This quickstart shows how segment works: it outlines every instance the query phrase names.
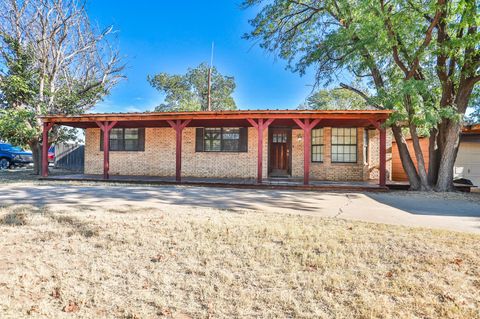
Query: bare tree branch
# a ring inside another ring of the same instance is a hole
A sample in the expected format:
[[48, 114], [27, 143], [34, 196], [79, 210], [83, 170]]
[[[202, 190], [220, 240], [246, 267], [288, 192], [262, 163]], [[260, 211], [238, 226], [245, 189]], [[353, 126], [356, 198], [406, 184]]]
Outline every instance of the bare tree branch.
[[[124, 68], [118, 50], [114, 48], [110, 39], [114, 32], [113, 27], [110, 26], [102, 30], [92, 25], [85, 10], [85, 1], [71, 0], [6, 0], [0, 7], [0, 32], [10, 36], [23, 46], [31, 48], [35, 56], [36, 67], [39, 73], [38, 103], [34, 107], [37, 113], [43, 112], [62, 112], [62, 104], [66, 93], [86, 96], [88, 92], [98, 91], [78, 100], [78, 109], [85, 110], [91, 107], [123, 77], [121, 74]], [[97, 90], [102, 85], [103, 90]], [[44, 111], [39, 108], [44, 105]]]
[[344, 89], [349, 90], [361, 96], [366, 101], [368, 105], [372, 106], [377, 109], [382, 110], [385, 108], [375, 103], [372, 103], [371, 98], [365, 93], [358, 89], [344, 83], [340, 83], [340, 87]]

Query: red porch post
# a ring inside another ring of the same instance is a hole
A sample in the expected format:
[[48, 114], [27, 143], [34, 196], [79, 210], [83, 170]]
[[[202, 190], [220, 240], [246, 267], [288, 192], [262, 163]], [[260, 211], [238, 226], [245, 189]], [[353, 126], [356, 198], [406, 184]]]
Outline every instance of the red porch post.
[[305, 119], [303, 123], [300, 119], [293, 119], [298, 126], [303, 129], [304, 133], [304, 185], [308, 185], [309, 183], [310, 160], [311, 148], [311, 131], [320, 121], [320, 119], [316, 119], [311, 121], [310, 119]]
[[52, 122], [44, 122], [43, 125], [42, 140], [42, 144], [41, 173], [42, 177], [47, 177], [48, 175], [48, 151], [49, 145], [48, 138], [48, 134], [51, 128], [53, 127], [54, 123]]
[[110, 131], [113, 127], [113, 126], [117, 124], [117, 121], [107, 122], [109, 121], [101, 122], [97, 121], [96, 123], [100, 128], [103, 132], [103, 142], [104, 164], [104, 171], [103, 175], [104, 179], [109, 179], [109, 135]]
[[379, 185], [382, 186], [386, 186], [386, 129], [383, 127], [379, 126], [378, 130], [379, 130], [380, 135], [379, 160]]
[[172, 120], [167, 120], [168, 124], [176, 131], [176, 180], [177, 182], [181, 182], [181, 165], [182, 143], [182, 133], [184, 128], [189, 124], [191, 120], [183, 120], [185, 121], [179, 120], [174, 121]]
[[253, 119], [247, 119], [250, 124], [257, 129], [258, 138], [257, 141], [258, 152], [257, 153], [257, 183], [260, 184], [262, 183], [263, 173], [263, 138], [264, 130], [267, 129], [274, 120], [275, 119], [268, 119], [266, 120], [262, 119], [258, 119], [258, 123]]

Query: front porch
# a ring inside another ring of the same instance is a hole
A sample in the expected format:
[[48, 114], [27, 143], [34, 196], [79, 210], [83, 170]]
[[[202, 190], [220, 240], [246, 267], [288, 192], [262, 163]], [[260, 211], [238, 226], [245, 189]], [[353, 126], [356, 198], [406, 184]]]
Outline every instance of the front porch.
[[[90, 114], [71, 116], [44, 116], [43, 149], [43, 159], [47, 154], [49, 131], [59, 125], [86, 129], [85, 175], [77, 177], [82, 180], [113, 180], [168, 183], [231, 185], [244, 185], [262, 187], [299, 187], [319, 189], [335, 187], [348, 189], [360, 182], [362, 187], [371, 184], [370, 178], [378, 178], [378, 189], [386, 188], [386, 130], [384, 124], [391, 111], [330, 111], [286, 110], [278, 111], [260, 110], [256, 111], [185, 112], [172, 113]], [[370, 151], [375, 154], [376, 162], [369, 161], [369, 135], [370, 131], [377, 131], [377, 146]], [[43, 160], [42, 177], [48, 178], [47, 162]], [[291, 177], [288, 179], [271, 179], [275, 177]], [[371, 169], [375, 169], [377, 174], [371, 175]]]
[[304, 185], [303, 179], [287, 178], [265, 178], [261, 184], [257, 183], [256, 178], [209, 178], [183, 177], [181, 182], [176, 181], [175, 177], [148, 176], [132, 175], [110, 175], [108, 179], [104, 179], [102, 174], [67, 174], [63, 175], [54, 175], [40, 178], [41, 180], [60, 181], [102, 182], [113, 183], [139, 184], [150, 185], [176, 185], [217, 187], [240, 188], [281, 189], [323, 191], [379, 192], [388, 191], [388, 187], [379, 185], [375, 180], [343, 182], [329, 181], [311, 180], [309, 185]]

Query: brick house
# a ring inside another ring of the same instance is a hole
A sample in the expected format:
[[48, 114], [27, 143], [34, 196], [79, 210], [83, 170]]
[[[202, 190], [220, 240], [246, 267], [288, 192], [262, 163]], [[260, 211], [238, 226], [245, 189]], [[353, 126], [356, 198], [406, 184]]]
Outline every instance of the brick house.
[[[390, 111], [326, 111], [284, 110], [278, 111], [260, 110], [256, 111], [231, 111], [209, 112], [87, 114], [75, 116], [52, 115], [44, 117], [44, 139], [48, 139], [47, 133], [53, 125], [61, 125], [85, 129], [85, 174], [101, 175], [106, 179], [113, 175], [150, 176], [175, 176], [178, 183], [184, 177], [215, 178], [232, 179], [236, 178], [253, 179], [258, 183], [270, 178], [302, 178], [305, 184], [309, 184], [310, 180], [333, 181], [366, 181], [379, 178], [379, 185], [384, 186], [391, 170], [391, 157], [386, 154], [391, 152], [391, 138], [382, 125], [389, 115]], [[42, 175], [47, 177], [48, 169], [43, 166]]]

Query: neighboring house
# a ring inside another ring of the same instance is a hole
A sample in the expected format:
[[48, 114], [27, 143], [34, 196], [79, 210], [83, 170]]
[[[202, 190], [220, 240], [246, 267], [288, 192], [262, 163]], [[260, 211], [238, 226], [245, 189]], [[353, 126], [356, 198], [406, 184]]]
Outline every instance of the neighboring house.
[[[468, 179], [472, 181], [475, 186], [480, 186], [480, 124], [465, 126], [462, 131], [459, 148], [454, 168], [454, 179], [463, 178]], [[406, 174], [402, 166], [396, 143], [393, 140], [392, 165], [392, 180], [397, 181], [407, 181], [408, 179]], [[428, 138], [424, 137], [419, 139], [426, 165], [429, 166]], [[411, 140], [406, 140], [411, 153], [414, 154]], [[416, 166], [416, 160], [414, 155], [413, 158]]]
[[[303, 178], [306, 185], [310, 180], [343, 181], [367, 181], [373, 178], [380, 179], [380, 185], [385, 185], [385, 180], [390, 177], [391, 165], [387, 161], [387, 152], [391, 152], [391, 136], [381, 127], [391, 111], [329, 111], [284, 110], [280, 111], [239, 111], [166, 113], [162, 112], [143, 113], [87, 114], [75, 116], [44, 116], [44, 135], [54, 124], [86, 129], [84, 174], [103, 174], [105, 179], [111, 174], [145, 176], [176, 176], [177, 182], [183, 177], [224, 178], [256, 178], [260, 184], [264, 178]], [[104, 138], [104, 132], [109, 132], [109, 138]], [[49, 174], [44, 170], [43, 175]]]
[[475, 186], [480, 186], [480, 124], [477, 124], [464, 127], [460, 140], [460, 144], [454, 168], [454, 178], [465, 178], [471, 180]]

